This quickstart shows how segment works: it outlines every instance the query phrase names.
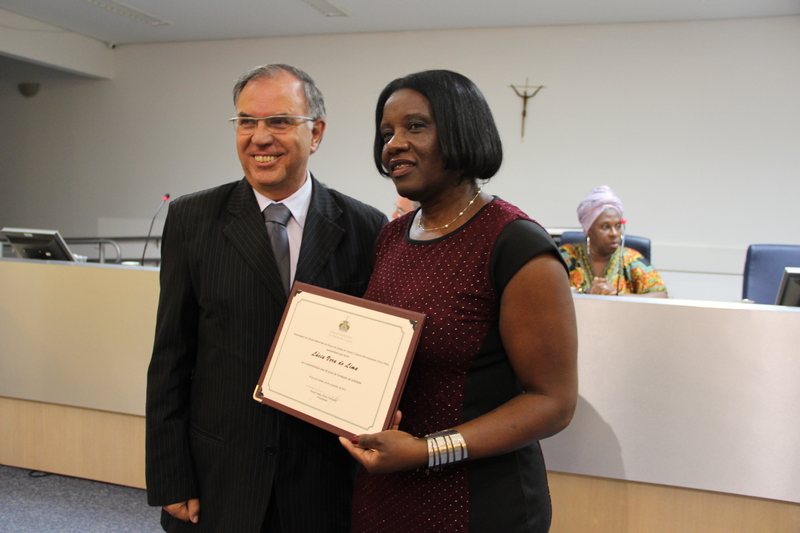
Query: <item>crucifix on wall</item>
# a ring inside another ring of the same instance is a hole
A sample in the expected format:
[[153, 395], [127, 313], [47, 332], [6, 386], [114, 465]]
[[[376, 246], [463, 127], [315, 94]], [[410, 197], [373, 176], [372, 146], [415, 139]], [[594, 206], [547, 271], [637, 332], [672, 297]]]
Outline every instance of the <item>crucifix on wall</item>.
[[[525, 127], [525, 123], [527, 112], [527, 104], [529, 99], [534, 97], [545, 86], [528, 86], [528, 78], [526, 78], [526, 82], [524, 86], [520, 86], [510, 85], [517, 95], [523, 99], [521, 134], [521, 139], [524, 139]], [[528, 93], [528, 89], [535, 89], [532, 93]]]

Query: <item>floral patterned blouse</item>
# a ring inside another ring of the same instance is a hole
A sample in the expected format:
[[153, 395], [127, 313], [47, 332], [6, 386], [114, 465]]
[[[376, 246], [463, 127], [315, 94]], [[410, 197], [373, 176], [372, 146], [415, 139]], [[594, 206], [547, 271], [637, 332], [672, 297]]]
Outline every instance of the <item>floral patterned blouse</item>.
[[[606, 277], [609, 285], [617, 289], [619, 294], [641, 294], [653, 292], [667, 292], [666, 286], [658, 272], [641, 253], [628, 247], [614, 251], [601, 277]], [[563, 245], [559, 248], [560, 252], [568, 267], [571, 286], [577, 288], [579, 292], [584, 293], [588, 292], [596, 275], [587, 254], [586, 246], [581, 243]], [[622, 268], [620, 268], [620, 257], [622, 253]]]

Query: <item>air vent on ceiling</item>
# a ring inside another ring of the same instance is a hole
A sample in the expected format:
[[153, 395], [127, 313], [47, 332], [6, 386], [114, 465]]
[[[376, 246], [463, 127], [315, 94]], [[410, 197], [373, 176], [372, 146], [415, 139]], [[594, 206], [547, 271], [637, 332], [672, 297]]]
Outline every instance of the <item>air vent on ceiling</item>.
[[326, 0], [302, 0], [328, 17], [347, 17], [348, 15], [343, 9]]
[[107, 10], [124, 17], [153, 26], [165, 26], [172, 23], [150, 15], [114, 0], [85, 0], [93, 5]]

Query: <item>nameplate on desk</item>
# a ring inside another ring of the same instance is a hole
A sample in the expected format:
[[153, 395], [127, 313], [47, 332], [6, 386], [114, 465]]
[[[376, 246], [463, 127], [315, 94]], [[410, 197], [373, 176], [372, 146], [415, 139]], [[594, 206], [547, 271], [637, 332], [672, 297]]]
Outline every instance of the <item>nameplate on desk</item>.
[[280, 325], [254, 393], [254, 399], [339, 435], [350, 437], [357, 434], [378, 432], [390, 427], [401, 396], [425, 320], [425, 314], [405, 310], [297, 282], [293, 287]]

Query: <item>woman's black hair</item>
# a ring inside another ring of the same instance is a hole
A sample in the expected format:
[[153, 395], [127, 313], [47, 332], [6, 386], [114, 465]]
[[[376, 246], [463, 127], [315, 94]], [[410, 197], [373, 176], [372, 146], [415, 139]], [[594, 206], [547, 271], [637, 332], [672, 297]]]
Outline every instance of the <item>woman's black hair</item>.
[[402, 89], [411, 89], [425, 96], [430, 103], [446, 170], [458, 170], [462, 179], [472, 179], [487, 180], [496, 174], [502, 163], [502, 143], [490, 109], [482, 93], [470, 79], [458, 73], [446, 70], [427, 70], [393, 80], [382, 91], [377, 102], [375, 118], [374, 159], [378, 171], [384, 176], [389, 175], [382, 163], [382, 153], [385, 143], [380, 129], [385, 104], [391, 95]]

